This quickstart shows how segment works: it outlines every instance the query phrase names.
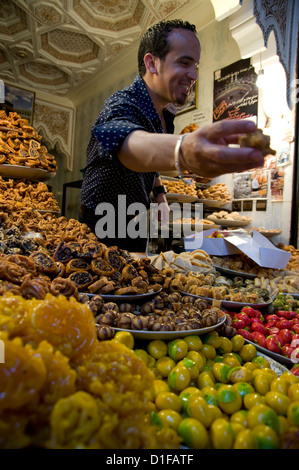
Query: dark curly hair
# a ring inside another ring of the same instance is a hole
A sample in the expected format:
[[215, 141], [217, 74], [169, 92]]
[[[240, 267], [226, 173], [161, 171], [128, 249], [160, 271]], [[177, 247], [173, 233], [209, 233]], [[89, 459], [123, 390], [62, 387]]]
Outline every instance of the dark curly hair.
[[163, 60], [170, 50], [170, 44], [168, 40], [169, 33], [174, 29], [186, 29], [196, 33], [196, 26], [180, 19], [174, 19], [176, 20], [162, 21], [155, 24], [148, 29], [145, 33], [141, 39], [139, 46], [138, 53], [138, 71], [140, 76], [144, 76], [146, 72], [146, 68], [144, 62], [144, 57], [147, 53], [151, 53], [158, 57], [161, 60]]

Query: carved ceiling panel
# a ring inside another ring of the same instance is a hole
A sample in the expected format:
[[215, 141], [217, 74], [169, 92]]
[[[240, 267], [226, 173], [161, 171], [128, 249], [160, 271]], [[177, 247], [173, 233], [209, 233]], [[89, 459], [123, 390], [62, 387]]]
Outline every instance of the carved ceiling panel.
[[132, 44], [138, 42], [145, 30], [153, 23], [167, 17], [171, 13], [189, 3], [189, 0], [30, 0], [0, 0], [0, 78], [7, 81], [63, 96], [81, 84], [88, 77], [99, 72], [101, 68]]

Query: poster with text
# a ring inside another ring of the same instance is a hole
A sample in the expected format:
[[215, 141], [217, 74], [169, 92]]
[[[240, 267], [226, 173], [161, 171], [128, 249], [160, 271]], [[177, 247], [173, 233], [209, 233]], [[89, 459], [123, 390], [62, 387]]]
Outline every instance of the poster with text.
[[242, 59], [228, 66], [214, 72], [213, 116], [213, 122], [228, 119], [252, 119], [257, 123], [258, 99], [258, 89], [256, 85], [257, 75], [250, 63], [250, 59]]

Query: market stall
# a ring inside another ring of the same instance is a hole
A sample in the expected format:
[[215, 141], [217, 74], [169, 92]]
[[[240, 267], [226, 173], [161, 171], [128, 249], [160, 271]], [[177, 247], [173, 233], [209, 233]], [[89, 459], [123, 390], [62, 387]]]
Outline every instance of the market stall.
[[[0, 338], [1, 342], [0, 381], [0, 448], [99, 449], [257, 449], [298, 448], [299, 381], [298, 377], [299, 289], [298, 250], [284, 245], [278, 248], [289, 256], [285, 268], [261, 267], [246, 255], [213, 256], [201, 249], [176, 253], [171, 250], [150, 255], [133, 254], [115, 247], [107, 247], [84, 225], [60, 215], [59, 207], [42, 174], [42, 181], [28, 177], [26, 159], [1, 177]], [[15, 145], [41, 143], [33, 128], [22, 130], [18, 116], [8, 116], [10, 127], [1, 131], [2, 151], [19, 152]], [[46, 152], [34, 156], [36, 164]], [[6, 172], [15, 164], [2, 164]], [[16, 167], [21, 167], [21, 173], [14, 174]]]

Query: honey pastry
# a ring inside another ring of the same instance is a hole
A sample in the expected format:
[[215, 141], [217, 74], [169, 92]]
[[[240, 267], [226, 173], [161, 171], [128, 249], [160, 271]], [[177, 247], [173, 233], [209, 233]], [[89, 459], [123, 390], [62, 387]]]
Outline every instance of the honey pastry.
[[148, 282], [145, 281], [142, 277], [138, 276], [139, 277], [134, 278], [131, 283], [134, 288], [135, 286], [138, 290], [138, 294], [143, 294], [147, 292], [149, 287]]
[[29, 154], [27, 150], [25, 149], [21, 149], [21, 147], [18, 151], [18, 156], [25, 158], [28, 158], [29, 156]]
[[108, 283], [107, 283], [100, 289], [100, 293], [103, 295], [105, 294], [114, 293], [115, 289], [115, 285], [113, 281], [108, 281]]
[[27, 274], [24, 279], [21, 285], [21, 295], [26, 299], [30, 299], [34, 298], [38, 299], [43, 300], [48, 292], [49, 292], [49, 288], [46, 282], [45, 281], [38, 278], [31, 278], [30, 274]]
[[56, 276], [59, 277], [63, 278], [65, 276], [66, 272], [66, 266], [62, 263], [58, 261], [56, 261], [56, 264], [58, 269], [57, 274]]
[[80, 291], [84, 291], [93, 281], [94, 283], [94, 277], [87, 271], [81, 270], [83, 271], [76, 271], [69, 275], [67, 279], [71, 280], [76, 286], [79, 292]]
[[110, 276], [114, 273], [114, 269], [108, 262], [101, 258], [96, 258], [91, 261], [91, 268], [94, 273], [100, 276]]
[[27, 256], [18, 254], [14, 254], [16, 255], [11, 255], [8, 257], [8, 261], [15, 263], [20, 266], [26, 269], [27, 273], [36, 276], [37, 274], [37, 270], [34, 261]]
[[39, 162], [39, 160], [30, 158], [29, 157], [25, 163], [25, 166], [27, 166], [31, 168], [32, 168], [36, 167]]
[[39, 152], [34, 148], [29, 148], [28, 153], [29, 151], [29, 157], [33, 159], [39, 159]]
[[90, 264], [86, 261], [83, 259], [79, 258], [75, 258], [71, 260], [66, 264], [66, 273], [67, 275], [71, 274], [71, 273], [79, 270], [82, 271], [82, 270], [87, 271], [90, 269]]
[[121, 271], [123, 279], [126, 282], [131, 282], [134, 278], [138, 276], [138, 272], [135, 267], [131, 264], [127, 264], [127, 265], [123, 267], [122, 271]]
[[5, 280], [11, 282], [15, 284], [21, 284], [27, 272], [25, 268], [15, 263], [7, 261], [6, 259], [1, 258], [0, 261], [0, 279]]
[[2, 140], [0, 143], [0, 152], [7, 155], [10, 154], [12, 149]]
[[73, 242], [68, 242], [67, 244], [70, 249], [75, 252], [80, 253], [81, 251], [81, 244], [79, 242], [71, 241]]
[[116, 290], [115, 291], [115, 295], [137, 295], [139, 292], [138, 288], [133, 286], [129, 286], [127, 287], [120, 288]]
[[88, 290], [91, 294], [95, 294], [96, 293], [109, 282], [108, 278], [106, 276], [102, 276], [102, 277], [98, 279], [94, 282], [88, 286]]
[[34, 263], [38, 272], [51, 276], [55, 276], [58, 272], [58, 268], [56, 263], [53, 257], [41, 250], [38, 250], [30, 255], [29, 257]]
[[124, 265], [126, 263], [125, 262], [124, 258], [120, 255], [118, 250], [117, 247], [108, 247], [104, 253], [103, 257], [115, 270], [120, 271]]
[[33, 139], [32, 138], [29, 142], [29, 148], [34, 149], [40, 149], [41, 146], [39, 142]]
[[100, 313], [102, 308], [104, 304], [104, 302], [103, 298], [99, 295], [95, 294], [90, 300], [89, 299], [87, 303], [89, 307], [95, 315]]
[[193, 123], [192, 123], [188, 125], [181, 130], [180, 134], [183, 134], [192, 132], [198, 129], [200, 127], [197, 124]]
[[56, 248], [55, 253], [54, 251], [53, 257], [55, 261], [59, 261], [65, 264], [66, 264], [78, 254], [72, 250], [69, 246], [62, 241], [61, 241]]
[[7, 143], [11, 148], [11, 149], [15, 150], [15, 145], [11, 138], [10, 137], [7, 139]]
[[107, 247], [103, 243], [97, 242], [88, 241], [87, 243], [85, 240], [84, 244], [81, 245], [82, 252], [84, 253], [89, 252], [95, 256], [102, 256], [104, 252]]
[[61, 295], [63, 295], [68, 298], [73, 297], [77, 299], [78, 297], [78, 291], [77, 287], [75, 283], [69, 279], [60, 277], [57, 277], [51, 282], [50, 287], [50, 293], [51, 293], [56, 296]]
[[261, 150], [264, 156], [271, 154], [274, 155], [276, 154], [276, 151], [271, 148], [270, 147], [270, 136], [263, 134], [263, 133], [262, 129], [257, 129], [257, 130], [250, 133], [245, 136], [241, 137], [239, 140], [239, 145], [242, 147], [250, 147], [255, 148]]

